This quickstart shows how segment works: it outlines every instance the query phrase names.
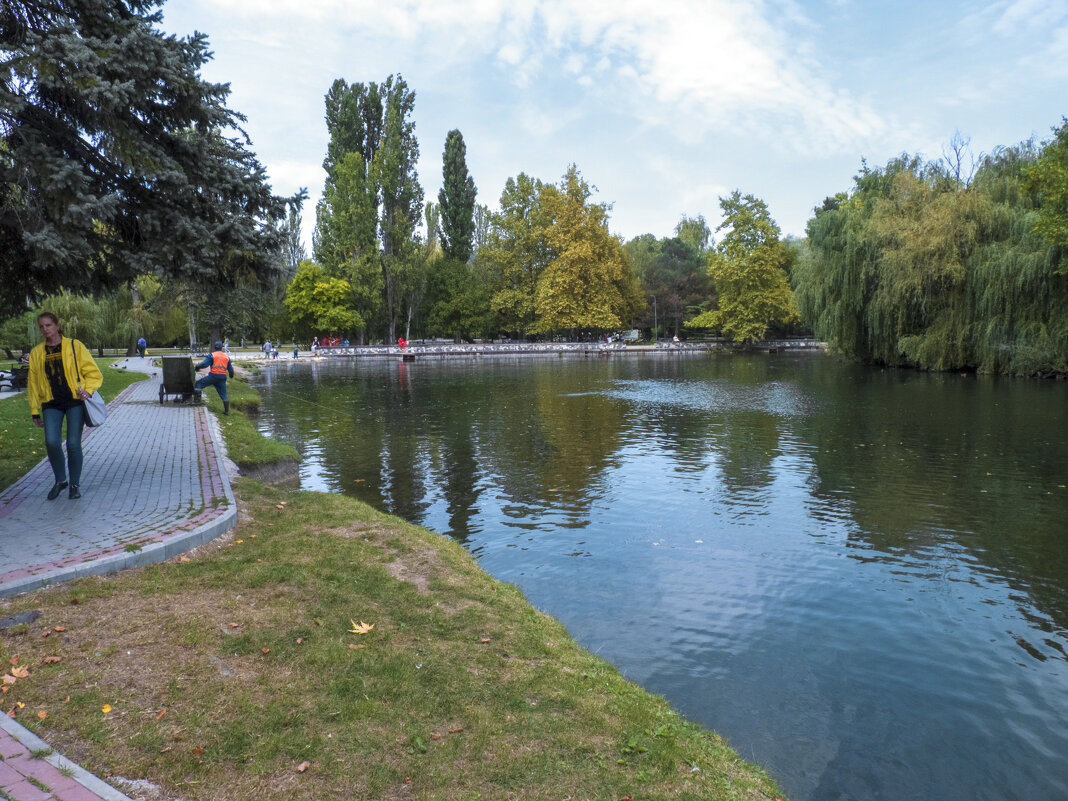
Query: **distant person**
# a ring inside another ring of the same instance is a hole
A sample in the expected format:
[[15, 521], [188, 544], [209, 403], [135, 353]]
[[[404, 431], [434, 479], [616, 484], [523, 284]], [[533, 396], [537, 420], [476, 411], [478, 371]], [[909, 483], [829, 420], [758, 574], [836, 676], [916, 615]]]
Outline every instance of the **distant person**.
[[[46, 452], [54, 474], [54, 484], [47, 494], [48, 500], [55, 500], [63, 490], [69, 486], [69, 499], [81, 498], [80, 485], [83, 460], [82, 437], [85, 421], [84, 401], [102, 385], [102, 375], [88, 350], [80, 341], [64, 337], [56, 315], [46, 311], [37, 317], [38, 327], [45, 340], [30, 351], [27, 396], [34, 424], [45, 431]], [[62, 428], [65, 419], [67, 427], [66, 436], [67, 454], [64, 462]]]
[[224, 414], [228, 415], [230, 408], [226, 383], [227, 377], [234, 377], [234, 371], [232, 359], [224, 352], [222, 342], [216, 341], [214, 345], [214, 350], [203, 361], [196, 365], [196, 371], [208, 367], [209, 371], [208, 375], [198, 379], [195, 384], [194, 390], [198, 398], [205, 387], [210, 386], [215, 387], [224, 406]]
[[397, 341], [399, 346], [401, 350], [404, 350], [408, 344], [404, 337], [399, 337]]
[[272, 342], [268, 339], [264, 344], [261, 349], [264, 353], [267, 358], [271, 358], [272, 346]]
[[293, 351], [293, 359], [297, 359], [299, 355], [298, 345], [294, 342]]
[[146, 353], [147, 345], [146, 339], [142, 335], [137, 342], [137, 346], [138, 354], [140, 358], [144, 358]]
[[229, 342], [228, 337], [225, 337], [223, 343], [223, 350], [228, 356], [229, 354]]

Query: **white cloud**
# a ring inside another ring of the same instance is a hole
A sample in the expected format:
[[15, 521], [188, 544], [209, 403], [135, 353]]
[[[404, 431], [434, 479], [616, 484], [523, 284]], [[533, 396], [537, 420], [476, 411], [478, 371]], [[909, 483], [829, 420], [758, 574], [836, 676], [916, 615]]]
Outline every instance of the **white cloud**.
[[412, 0], [388, 4], [343, 0], [219, 0], [226, 12], [254, 19], [273, 16], [293, 17], [300, 25], [312, 20], [325, 24], [321, 36], [357, 37], [375, 42], [407, 43], [416, 52], [424, 51], [423, 68], [446, 72], [489, 55], [510, 69], [513, 82], [522, 87], [535, 85], [537, 78], [560, 64], [565, 72], [589, 76], [579, 84], [627, 99], [635, 106], [652, 102], [662, 107], [684, 106], [700, 117], [703, 129], [758, 127], [771, 118], [787, 119], [822, 145], [848, 146], [885, 130], [883, 120], [861, 102], [841, 93], [811, 69], [804, 34], [813, 27], [796, 4], [788, 1], [771, 6], [740, 0], [593, 0], [541, 0], [529, 3], [508, 3], [495, 0]]

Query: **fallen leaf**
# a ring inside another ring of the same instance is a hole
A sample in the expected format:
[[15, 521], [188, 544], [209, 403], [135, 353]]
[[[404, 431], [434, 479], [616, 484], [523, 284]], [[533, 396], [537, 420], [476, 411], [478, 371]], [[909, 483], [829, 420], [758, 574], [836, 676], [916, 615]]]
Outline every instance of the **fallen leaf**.
[[349, 644], [348, 648], [351, 649], [360, 649], [365, 648], [365, 646], [361, 644]]
[[78, 605], [81, 601], [77, 598], [73, 598], [69, 601], [70, 605]]
[[302, 637], [298, 637], [296, 640], [296, 642], [298, 645], [302, 643], [303, 642], [303, 638]]
[[42, 661], [46, 664], [55, 664], [61, 662], [62, 658], [59, 656], [46, 656]]
[[440, 740], [442, 737], [442, 735], [437, 733], [431, 733], [429, 737], [433, 740]]
[[168, 710], [164, 707], [161, 711], [156, 714], [155, 718], [157, 721], [163, 718], [167, 711]]
[[43, 710], [39, 710], [37, 713], [37, 717], [42, 720], [47, 718], [48, 714], [47, 711]]
[[2, 678], [3, 684], [6, 685], [14, 684], [17, 680], [13, 675], [8, 674], [4, 674]]
[[69, 695], [65, 697], [64, 702], [65, 703], [69, 703], [70, 701], [70, 697]]
[[51, 633], [51, 631], [47, 630], [46, 630], [42, 632], [41, 636], [44, 638], [48, 637]]
[[295, 768], [296, 772], [301, 773], [305, 772], [309, 768], [311, 763], [306, 760], [301, 763]]
[[238, 539], [237, 541], [236, 539], [236, 544], [241, 544], [245, 541], [242, 539]]
[[7, 716], [10, 718], [15, 719], [17, 714], [17, 710], [13, 707], [12, 709], [7, 712]]
[[285, 510], [285, 506], [281, 504], [277, 504], [279, 505], [276, 505], [276, 508], [280, 510]]
[[235, 622], [230, 622], [229, 625], [231, 628], [235, 628], [239, 627], [240, 624]]
[[451, 734], [463, 732], [463, 728], [461, 727], [455, 727], [457, 728], [450, 729], [449, 732]]
[[26, 678], [30, 675], [27, 666], [20, 666], [12, 668], [11, 673], [15, 678]]
[[491, 642], [491, 638], [487, 637], [481, 637], [480, 639], [480, 643], [484, 643], [483, 644]]
[[13, 666], [18, 664], [19, 659], [19, 655], [15, 654], [9, 659], [9, 663]]
[[109, 704], [105, 704], [102, 708], [102, 713], [106, 715], [112, 711], [112, 707]]
[[363, 635], [373, 630], [375, 624], [366, 624], [361, 620], [358, 625], [354, 620], [350, 619], [350, 623], [352, 624], [353, 628], [349, 631], [354, 634]]
[[178, 559], [179, 562], [182, 563], [190, 562], [191, 561], [190, 557], [189, 557], [185, 555], [180, 555]]
[[54, 626], [52, 631], [59, 632], [63, 632], [67, 629], [63, 626]]
[[204, 753], [204, 749], [201, 747], [197, 746], [192, 749], [192, 753], [195, 755], [200, 755]]
[[0, 694], [5, 694], [11, 689], [11, 685], [7, 684], [0, 684]]
[[270, 652], [270, 649], [266, 647], [264, 647], [261, 649], [262, 653], [267, 654]]

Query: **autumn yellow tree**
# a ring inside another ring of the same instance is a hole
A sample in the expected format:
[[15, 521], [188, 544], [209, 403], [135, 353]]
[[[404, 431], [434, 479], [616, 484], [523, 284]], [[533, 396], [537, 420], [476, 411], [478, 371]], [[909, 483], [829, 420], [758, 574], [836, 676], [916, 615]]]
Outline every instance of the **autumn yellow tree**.
[[539, 200], [545, 218], [551, 222], [543, 232], [550, 258], [538, 281], [535, 293], [535, 309], [537, 317], [533, 330], [537, 332], [619, 329], [644, 306], [640, 286], [619, 239], [610, 233], [608, 227], [608, 205], [590, 202], [591, 190], [575, 166], [571, 164], [558, 186], [543, 186]]

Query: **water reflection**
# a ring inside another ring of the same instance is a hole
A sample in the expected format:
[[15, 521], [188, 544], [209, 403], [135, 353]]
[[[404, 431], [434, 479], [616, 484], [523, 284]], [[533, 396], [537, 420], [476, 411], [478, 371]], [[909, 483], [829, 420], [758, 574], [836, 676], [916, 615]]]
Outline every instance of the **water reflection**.
[[302, 445], [304, 486], [345, 492], [462, 540], [492, 574], [521, 586], [533, 603], [559, 617], [579, 640], [688, 714], [726, 734], [743, 756], [766, 765], [794, 798], [942, 799], [1068, 797], [1068, 739], [1061, 721], [1068, 710], [1068, 572], [1063, 521], [1068, 508], [1068, 438], [1064, 385], [862, 369], [818, 356], [666, 357], [612, 359], [495, 359], [455, 362], [358, 362], [275, 366], [263, 376], [263, 430]]

